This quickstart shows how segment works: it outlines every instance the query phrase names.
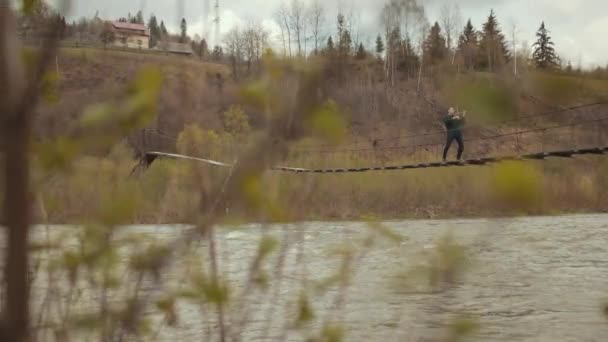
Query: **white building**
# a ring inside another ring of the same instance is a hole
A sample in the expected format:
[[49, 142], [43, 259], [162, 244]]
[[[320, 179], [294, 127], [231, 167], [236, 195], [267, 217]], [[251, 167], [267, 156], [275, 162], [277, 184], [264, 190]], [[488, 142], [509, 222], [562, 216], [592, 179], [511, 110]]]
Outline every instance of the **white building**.
[[139, 49], [149, 49], [150, 31], [144, 24], [138, 24], [119, 22], [113, 22], [112, 25], [115, 35], [114, 46]]

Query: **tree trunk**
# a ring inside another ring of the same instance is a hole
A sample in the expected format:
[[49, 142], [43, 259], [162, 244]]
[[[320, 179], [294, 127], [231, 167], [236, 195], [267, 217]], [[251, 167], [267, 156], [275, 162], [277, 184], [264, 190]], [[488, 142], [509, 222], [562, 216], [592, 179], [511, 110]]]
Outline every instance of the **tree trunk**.
[[5, 273], [5, 299], [3, 310], [3, 321], [0, 330], [0, 340], [9, 341], [26, 341], [29, 325], [28, 246], [28, 232], [30, 223], [28, 189], [29, 183], [29, 143], [30, 122], [29, 113], [25, 112], [17, 115], [17, 107], [22, 95], [22, 88], [20, 84], [24, 78], [18, 54], [20, 50], [16, 40], [15, 20], [11, 9], [6, 0], [0, 0], [0, 85], [1, 89], [0, 104], [0, 117], [5, 121], [0, 130], [5, 142], [4, 187], [5, 185], [4, 214], [5, 223], [8, 230], [8, 246], [5, 258], [6, 262]]

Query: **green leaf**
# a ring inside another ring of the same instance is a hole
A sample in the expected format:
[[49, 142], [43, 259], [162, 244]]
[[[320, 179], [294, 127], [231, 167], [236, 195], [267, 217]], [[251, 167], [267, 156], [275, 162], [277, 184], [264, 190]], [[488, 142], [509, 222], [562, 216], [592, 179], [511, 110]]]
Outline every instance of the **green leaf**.
[[132, 256], [130, 264], [133, 269], [140, 272], [150, 272], [154, 275], [160, 275], [160, 271], [165, 262], [166, 258], [171, 254], [171, 250], [165, 246], [152, 245], [143, 252], [142, 253], [138, 253]]
[[129, 189], [124, 188], [117, 192], [105, 195], [100, 204], [98, 218], [99, 216], [99, 222], [108, 227], [113, 227], [132, 222], [133, 217], [137, 211], [140, 204], [140, 200], [137, 193]]
[[58, 91], [59, 81], [59, 76], [55, 71], [45, 73], [41, 81], [41, 90], [43, 99], [48, 103], [53, 104], [59, 102], [60, 96]]
[[228, 285], [224, 283], [219, 280], [215, 282], [212, 281], [206, 284], [203, 289], [206, 299], [211, 303], [218, 305], [222, 305], [228, 302], [229, 298], [229, 290]]
[[156, 303], [157, 308], [164, 314], [169, 326], [175, 326], [177, 323], [177, 315], [175, 307], [176, 302], [175, 297], [167, 297], [160, 300]]
[[541, 187], [542, 181], [542, 176], [530, 165], [520, 162], [506, 162], [495, 167], [494, 178], [494, 190], [497, 197], [502, 203], [516, 209], [524, 210], [528, 210], [539, 204], [542, 196], [542, 191]]
[[[139, 91], [145, 93], [150, 96], [156, 95], [160, 90], [163, 83], [163, 75], [161, 71], [158, 67], [153, 67], [149, 66], [142, 69], [138, 74], [135, 80], [134, 87]], [[156, 100], [155, 98], [150, 100]]]
[[474, 320], [469, 318], [463, 317], [458, 317], [455, 321], [451, 323], [449, 328], [451, 337], [453, 341], [459, 341], [463, 338], [471, 335], [475, 333], [479, 328], [479, 324]]
[[324, 328], [322, 333], [323, 341], [328, 342], [340, 342], [344, 340], [344, 335], [345, 335], [343, 327], [342, 327], [338, 325], [326, 325]]
[[22, 0], [22, 10], [25, 15], [30, 15], [42, 5], [42, 4], [41, 0]]
[[259, 109], [263, 109], [266, 103], [268, 90], [265, 83], [261, 81], [252, 82], [244, 86], [240, 89], [240, 95], [244, 102]]
[[76, 141], [67, 137], [60, 137], [52, 141], [37, 144], [34, 146], [34, 150], [43, 170], [48, 172], [56, 170], [65, 170], [73, 162], [80, 152], [81, 148], [80, 144]]
[[310, 118], [309, 123], [310, 127], [314, 133], [320, 136], [324, 139], [334, 142], [339, 142], [345, 137], [346, 133], [347, 125], [346, 121], [338, 109], [337, 104], [333, 101], [329, 101], [315, 111]]
[[298, 300], [298, 312], [296, 322], [296, 327], [300, 328], [304, 325], [314, 320], [315, 316], [314, 312], [307, 295], [305, 293], [301, 293]]
[[261, 239], [261, 240], [258, 247], [258, 256], [260, 259], [264, 259], [277, 249], [279, 245], [279, 242], [275, 239], [271, 237], [267, 236], [266, 236]]
[[81, 124], [83, 128], [95, 128], [101, 126], [105, 124], [112, 119], [111, 116], [113, 109], [111, 105], [105, 104], [96, 104], [87, 108], [84, 113], [81, 119]]

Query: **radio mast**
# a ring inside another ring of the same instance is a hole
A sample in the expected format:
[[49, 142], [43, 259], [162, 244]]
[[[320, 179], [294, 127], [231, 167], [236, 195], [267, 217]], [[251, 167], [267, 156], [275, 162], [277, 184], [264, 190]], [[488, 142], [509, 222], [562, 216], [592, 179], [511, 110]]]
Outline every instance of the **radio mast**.
[[213, 19], [214, 25], [214, 45], [219, 47], [220, 43], [220, 7], [219, 0], [215, 0], [214, 11], [214, 21]]
[[204, 0], [203, 7], [203, 30], [202, 35], [203, 33], [203, 37], [209, 44], [210, 34], [209, 19], [211, 14], [210, 11], [210, 1], [212, 0]]

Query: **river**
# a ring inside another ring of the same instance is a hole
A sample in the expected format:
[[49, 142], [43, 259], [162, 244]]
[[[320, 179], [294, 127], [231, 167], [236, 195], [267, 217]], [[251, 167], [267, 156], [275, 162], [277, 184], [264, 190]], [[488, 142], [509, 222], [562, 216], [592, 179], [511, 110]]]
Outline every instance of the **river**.
[[[605, 341], [608, 334], [608, 318], [602, 314], [602, 306], [608, 298], [608, 215], [577, 215], [573, 216], [475, 220], [390, 221], [383, 224], [404, 238], [400, 243], [377, 235], [372, 248], [357, 247], [350, 260], [354, 275], [345, 287], [333, 286], [325, 293], [313, 291], [315, 282], [328, 278], [343, 266], [341, 254], [331, 252], [358, 245], [373, 232], [364, 222], [317, 222], [263, 227], [255, 224], [217, 231], [219, 270], [239, 294], [248, 291], [248, 297], [235, 297], [226, 319], [230, 324], [229, 335], [241, 331], [242, 341], [280, 340], [303, 341], [313, 333], [321, 330], [322, 322], [328, 320], [345, 328], [345, 341], [431, 341], [445, 333], [447, 324], [462, 316], [471, 317], [478, 325], [473, 341]], [[431, 291], [414, 281], [416, 265], [424, 264], [425, 255], [432, 253], [446, 234], [452, 234], [456, 245], [464, 247], [465, 258], [462, 276], [439, 291]], [[162, 327], [154, 339], [170, 341], [198, 341], [217, 336], [215, 313], [201, 312], [198, 306], [186, 304], [179, 306], [178, 328]], [[266, 291], [245, 285], [261, 234], [291, 241], [285, 250], [278, 249], [266, 263], [266, 273], [272, 281]], [[303, 284], [307, 284], [315, 319], [301, 330], [289, 328], [296, 316], [292, 305], [299, 297]], [[162, 240], [170, 240], [185, 227], [157, 226], [134, 226], [124, 230], [132, 234], [150, 234]], [[206, 248], [206, 242], [200, 242], [200, 248]], [[34, 286], [40, 291], [45, 285]]]

